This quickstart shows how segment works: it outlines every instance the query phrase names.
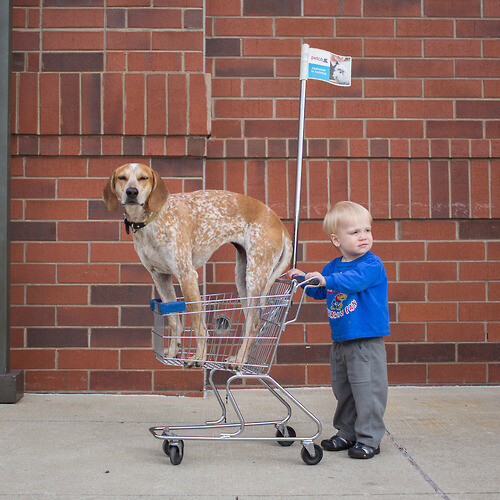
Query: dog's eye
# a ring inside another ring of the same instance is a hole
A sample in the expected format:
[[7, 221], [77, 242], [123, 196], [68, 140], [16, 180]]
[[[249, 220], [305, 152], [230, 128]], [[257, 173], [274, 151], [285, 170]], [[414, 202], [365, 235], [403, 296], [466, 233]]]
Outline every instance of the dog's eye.
[[139, 176], [139, 181], [143, 181], [148, 180], [148, 177], [146, 176], [141, 176], [140, 178]]
[[122, 180], [126, 180], [126, 176], [122, 175], [121, 175], [117, 177], [119, 178], [117, 179]]

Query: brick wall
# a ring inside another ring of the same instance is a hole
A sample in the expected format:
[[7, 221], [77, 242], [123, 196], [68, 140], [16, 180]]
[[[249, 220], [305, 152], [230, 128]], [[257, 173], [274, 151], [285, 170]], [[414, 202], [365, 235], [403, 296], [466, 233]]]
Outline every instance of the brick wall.
[[[500, 382], [500, 143], [499, 137], [500, 89], [500, 5], [494, 0], [407, 0], [270, 0], [265, 2], [244, 0], [14, 0], [12, 131], [12, 367], [25, 369], [27, 391], [198, 393], [203, 383], [201, 370], [184, 371], [163, 366], [154, 359], [150, 345], [151, 314], [146, 306], [154, 292], [150, 277], [142, 267], [117, 216], [110, 218], [99, 198], [105, 179], [115, 167], [130, 160], [147, 162], [164, 176], [172, 192], [217, 187], [245, 193], [267, 202], [292, 229], [299, 98], [298, 70], [301, 43], [353, 57], [353, 83], [349, 89], [308, 81], [299, 261], [305, 270], [318, 269], [335, 255], [320, 228], [327, 205], [348, 198], [367, 206], [374, 216], [375, 252], [385, 261], [388, 274], [392, 334], [387, 343], [390, 382], [394, 384], [491, 384]], [[286, 329], [271, 373], [287, 385], [329, 385], [329, 334], [322, 304], [306, 303], [299, 323]], [[209, 289], [228, 286], [233, 279], [233, 249], [222, 248], [205, 268]]]

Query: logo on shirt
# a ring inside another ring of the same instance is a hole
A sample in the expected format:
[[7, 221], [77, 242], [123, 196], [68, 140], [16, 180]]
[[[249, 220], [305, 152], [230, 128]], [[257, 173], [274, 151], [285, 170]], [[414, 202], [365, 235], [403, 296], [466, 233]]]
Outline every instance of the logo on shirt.
[[347, 299], [347, 295], [345, 293], [341, 293], [328, 290], [328, 293], [334, 296], [331, 304], [328, 310], [328, 317], [331, 319], [337, 319], [349, 314], [356, 309], [357, 303], [354, 298], [348, 305], [344, 305], [344, 301]]

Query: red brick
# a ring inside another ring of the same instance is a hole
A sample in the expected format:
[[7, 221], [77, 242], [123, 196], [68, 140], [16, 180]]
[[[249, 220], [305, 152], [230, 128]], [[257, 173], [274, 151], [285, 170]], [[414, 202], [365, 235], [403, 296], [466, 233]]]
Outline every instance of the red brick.
[[[412, 283], [395, 283], [391, 282], [388, 287], [389, 293], [389, 300], [398, 302], [403, 301], [421, 301], [425, 300], [425, 283], [418, 284]], [[377, 255], [381, 255], [377, 253]]]
[[[104, 47], [104, 35], [102, 31], [78, 31], [74, 30], [70, 31], [50, 31], [44, 31], [43, 40], [43, 47], [44, 51], [68, 50], [75, 51], [101, 51]], [[113, 34], [108, 32], [107, 36], [109, 44], [109, 37]]]
[[12, 50], [16, 52], [21, 51], [38, 51], [40, 47], [40, 33], [36, 31], [31, 32], [27, 31], [20, 32], [14, 31], [12, 34]]
[[21, 368], [25, 370], [30, 369], [51, 369], [55, 368], [55, 350], [51, 349], [22, 349], [20, 350], [14, 349], [10, 351], [11, 365], [13, 369]]
[[29, 370], [26, 374], [26, 391], [41, 392], [68, 391], [74, 391], [79, 392], [88, 390], [88, 372], [82, 371], [36, 370]]
[[369, 192], [369, 188], [367, 180], [368, 178], [368, 165], [366, 161], [351, 161], [349, 168], [349, 179], [351, 188], [350, 199], [368, 208]]
[[54, 307], [37, 307], [39, 306], [19, 307], [11, 307], [10, 313], [11, 317], [11, 325], [16, 326], [21, 326], [25, 327], [30, 326], [49, 326], [54, 324], [55, 316], [55, 311]]
[[370, 210], [373, 217], [383, 219], [388, 218], [389, 214], [389, 206], [387, 202], [389, 198], [389, 166], [388, 161], [383, 160], [379, 161], [372, 161], [370, 163]]
[[281, 97], [290, 97], [297, 98], [300, 91], [297, 81], [288, 80], [266, 79], [257, 78], [253, 79], [248, 79], [243, 82], [244, 88], [244, 97], [274, 97], [278, 95]]
[[241, 18], [233, 17], [216, 17], [214, 20], [215, 25], [214, 32], [214, 36], [236, 36], [240, 37], [251, 36], [273, 36], [273, 19], [259, 18], [249, 18], [245, 17]]
[[483, 38], [498, 38], [498, 23], [496, 20], [472, 19], [470, 20], [457, 20], [457, 37], [464, 38], [470, 37]]
[[452, 384], [471, 384], [486, 383], [486, 364], [454, 364], [429, 364], [429, 383]]
[[396, 218], [408, 218], [410, 214], [410, 196], [409, 161], [391, 161], [391, 168], [390, 172], [391, 178], [390, 184], [391, 188], [391, 217]]
[[388, 364], [388, 378], [390, 384], [425, 384], [427, 380], [426, 373], [426, 364], [407, 364], [399, 363], [397, 364]]
[[500, 262], [492, 261], [494, 262], [460, 262], [460, 280], [496, 280], [500, 279]]
[[496, 302], [483, 303], [479, 302], [465, 302], [459, 304], [459, 317], [460, 321], [500, 321], [500, 303]]
[[83, 134], [97, 134], [101, 133], [101, 88], [102, 84], [100, 75], [96, 74], [89, 74], [83, 73], [81, 76], [81, 109], [82, 131]]
[[331, 383], [330, 364], [326, 364], [324, 365], [315, 365], [307, 366], [307, 385], [320, 386], [327, 386]]
[[199, 74], [191, 74], [189, 78], [189, 133], [192, 135], [210, 135], [211, 112], [210, 75], [205, 73]]
[[[59, 9], [51, 9], [47, 8], [43, 10], [43, 20], [44, 28], [102, 28], [104, 21], [104, 9], [73, 9], [69, 8]], [[44, 40], [44, 50], [45, 48], [45, 37]]]
[[88, 369], [92, 370], [99, 369], [117, 369], [119, 361], [118, 356], [118, 351], [114, 350], [82, 349], [62, 349], [58, 351], [57, 365], [59, 369]]
[[10, 278], [12, 283], [23, 283], [28, 284], [39, 283], [55, 283], [55, 274], [56, 270], [55, 265], [11, 263], [10, 269], [11, 273]]
[[424, 81], [424, 94], [426, 98], [439, 97], [481, 97], [482, 92], [481, 87], [481, 80], [443, 80], [437, 79], [435, 80], [428, 80]]
[[[187, 132], [188, 107], [187, 88], [187, 79], [186, 75], [180, 74], [168, 74], [168, 133], [171, 135], [185, 135]], [[171, 103], [176, 103], [173, 107]]]
[[[161, 32], [152, 32], [152, 49], [155, 50], [183, 51], [203, 51], [203, 46], [204, 42], [203, 33], [200, 31], [169, 31]], [[137, 47], [130, 47], [136, 50], [137, 50]], [[139, 47], [146, 49], [150, 47]]]
[[473, 78], [480, 74], [484, 78], [494, 78], [498, 79], [500, 76], [500, 61], [486, 60], [457, 60], [455, 66], [456, 78]]
[[469, 282], [465, 283], [458, 283], [428, 283], [428, 299], [431, 301], [443, 301], [447, 300], [454, 301], [459, 301], [465, 297], [474, 297], [475, 300], [484, 300], [486, 295], [484, 283], [473, 283]]
[[455, 263], [451, 262], [401, 262], [399, 267], [400, 279], [403, 281], [453, 281], [457, 279], [457, 267]]
[[500, 242], [497, 241], [495, 242], [492, 241], [487, 243], [487, 250], [488, 248], [487, 254], [488, 260], [500, 260]]
[[281, 0], [269, 0], [262, 4], [253, 2], [252, 0], [242, 0], [243, 6], [243, 16], [300, 16], [301, 12], [301, 4], [300, 0], [290, 0], [286, 2], [282, 2]]
[[398, 39], [365, 39], [365, 51], [364, 53], [365, 57], [393, 57], [397, 55], [399, 57], [422, 57], [422, 43], [420, 40]]
[[385, 338], [391, 342], [416, 342], [425, 340], [425, 327], [423, 324], [401, 323], [395, 323], [390, 325], [391, 332], [391, 336]]
[[375, 120], [367, 121], [367, 137], [397, 137], [401, 138], [408, 137], [423, 137], [423, 126], [422, 122], [413, 120], [393, 120], [389, 121]]
[[125, 74], [125, 134], [144, 134], [145, 130], [145, 107], [144, 103], [145, 85], [144, 75], [140, 74]]
[[19, 73], [19, 87], [18, 100], [19, 98], [18, 111], [19, 115], [18, 122], [18, 133], [26, 134], [37, 133], [38, 129], [38, 75], [33, 73]]
[[422, 96], [422, 85], [421, 81], [413, 79], [382, 80], [376, 79], [365, 81], [365, 97], [389, 97], [393, 98], [398, 97], [418, 97]]
[[396, 0], [365, 0], [363, 6], [363, 13], [365, 17], [420, 17], [421, 4], [420, 0], [408, 0], [404, 2]]
[[132, 9], [128, 10], [128, 28], [160, 28], [165, 29], [178, 28], [182, 28], [182, 11], [179, 9], [162, 9], [157, 7], [153, 9]]
[[425, 0], [424, 7], [424, 15], [430, 17], [480, 17], [481, 13], [481, 4], [480, 0]]
[[274, 38], [250, 38], [243, 40], [243, 56], [249, 57], [260, 56], [271, 56], [275, 57], [280, 56], [289, 56], [292, 54], [300, 54], [300, 40], [296, 38], [291, 39], [291, 38], [278, 39]]
[[57, 316], [58, 325], [63, 326], [118, 326], [118, 309], [114, 307], [100, 307], [92, 306], [88, 307], [70, 306], [64, 306], [62, 307], [58, 307]]
[[116, 283], [119, 279], [119, 268], [118, 264], [107, 264], [103, 265], [95, 264], [59, 264], [57, 268], [58, 270], [58, 283]]
[[148, 371], [120, 371], [108, 370], [106, 371], [94, 371], [90, 372], [90, 389], [93, 391], [115, 391], [119, 392], [126, 391], [132, 392], [141, 391], [151, 392], [152, 388], [152, 373]]
[[[275, 22], [276, 26], [275, 36], [279, 37], [284, 36], [292, 36], [294, 37], [301, 36], [305, 37], [310, 36], [319, 37], [317, 36], [329, 37], [333, 37], [334, 33], [334, 20], [330, 18], [319, 18], [309, 19], [305, 17], [298, 18], [277, 18]], [[337, 36], [341, 36], [338, 33], [338, 26], [337, 29]]]
[[455, 344], [402, 344], [398, 346], [398, 362], [451, 362], [455, 361]]
[[352, 0], [346, 3], [340, 0], [304, 0], [304, 15], [309, 16], [317, 16], [319, 11], [323, 16], [361, 16], [361, 0]]
[[396, 19], [396, 33], [398, 37], [418, 37], [423, 38], [450, 37], [454, 37], [454, 23], [452, 19], [440, 20], [442, 19]]
[[137, 52], [135, 51], [128, 54], [128, 65], [129, 71], [150, 72], [180, 71], [182, 68], [182, 58], [180, 52]]
[[467, 161], [460, 160], [456, 160], [450, 162], [451, 206], [451, 214], [452, 218], [465, 218], [469, 217], [469, 165]]
[[398, 305], [399, 310], [398, 317], [399, 321], [408, 322], [444, 321], [453, 321], [457, 320], [457, 305], [453, 303], [419, 303], [405, 302]]
[[87, 170], [87, 160], [84, 158], [73, 158], [69, 162], [67, 158], [55, 157], [30, 157], [26, 159], [26, 177], [47, 177], [51, 178], [68, 177], [85, 177]]
[[493, 362], [497, 362], [500, 355], [500, 343], [488, 342], [480, 342], [478, 343], [463, 343], [457, 345], [458, 357], [458, 361], [473, 362], [482, 362], [486, 361]]
[[271, 100], [260, 99], [256, 100], [228, 99], [220, 99], [215, 101], [215, 114], [218, 116], [230, 117], [234, 118], [239, 117], [243, 118], [247, 117], [258, 118], [273, 117], [273, 101]]
[[[106, 57], [106, 70], [109, 72], [116, 71], [125, 72], [127, 67], [127, 54], [123, 52], [114, 52], [108, 51]], [[133, 69], [129, 64], [129, 69], [133, 71]]]
[[336, 26], [336, 37], [351, 37], [355, 34], [361, 34], [365, 37], [394, 37], [394, 21], [391, 19], [372, 19], [368, 18], [364, 19], [358, 19], [338, 18]]
[[450, 241], [452, 242], [429, 242], [427, 246], [427, 260], [438, 260], [440, 261], [449, 260], [455, 261], [460, 260], [485, 260], [485, 244], [481, 242]]
[[63, 305], [86, 304], [88, 303], [88, 288], [85, 286], [53, 286], [55, 285], [45, 286], [27, 286], [26, 302], [27, 304], [40, 305]]
[[28, 200], [26, 203], [26, 217], [29, 219], [38, 220], [51, 219], [56, 220], [60, 219], [63, 213], [65, 219], [85, 219], [87, 212], [87, 206], [86, 202], [80, 201], [48, 200]]
[[123, 95], [122, 90], [123, 82], [123, 78], [121, 74], [105, 73], [103, 76], [103, 90], [104, 94], [103, 105], [103, 130], [105, 134], [119, 134], [123, 133]]
[[151, 75], [147, 75], [147, 134], [160, 134], [164, 135], [166, 131], [166, 79], [165, 75]]
[[40, 132], [43, 134], [58, 134], [60, 121], [59, 110], [59, 75], [55, 74], [43, 73], [40, 76]]
[[91, 262], [116, 262], [119, 255], [119, 262], [138, 262], [139, 258], [134, 249], [133, 245], [127, 242], [122, 242], [118, 243], [91, 243]]
[[154, 372], [154, 391], [201, 391], [203, 387], [203, 372], [200, 370], [188, 370], [170, 369], [168, 370], [158, 371]]
[[485, 328], [484, 323], [468, 323], [464, 322], [442, 323], [444, 322], [434, 323], [430, 322], [427, 326], [427, 340], [430, 342], [460, 342], [483, 341], [485, 337]]

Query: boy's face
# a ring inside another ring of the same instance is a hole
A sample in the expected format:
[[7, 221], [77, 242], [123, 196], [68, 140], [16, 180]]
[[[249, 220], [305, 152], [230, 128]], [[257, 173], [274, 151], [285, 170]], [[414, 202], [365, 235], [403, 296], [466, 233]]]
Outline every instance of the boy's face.
[[352, 261], [364, 255], [371, 249], [373, 242], [373, 237], [371, 231], [371, 225], [368, 219], [361, 219], [341, 223], [336, 234], [332, 234], [330, 238], [334, 246], [338, 248], [343, 257], [342, 261]]

